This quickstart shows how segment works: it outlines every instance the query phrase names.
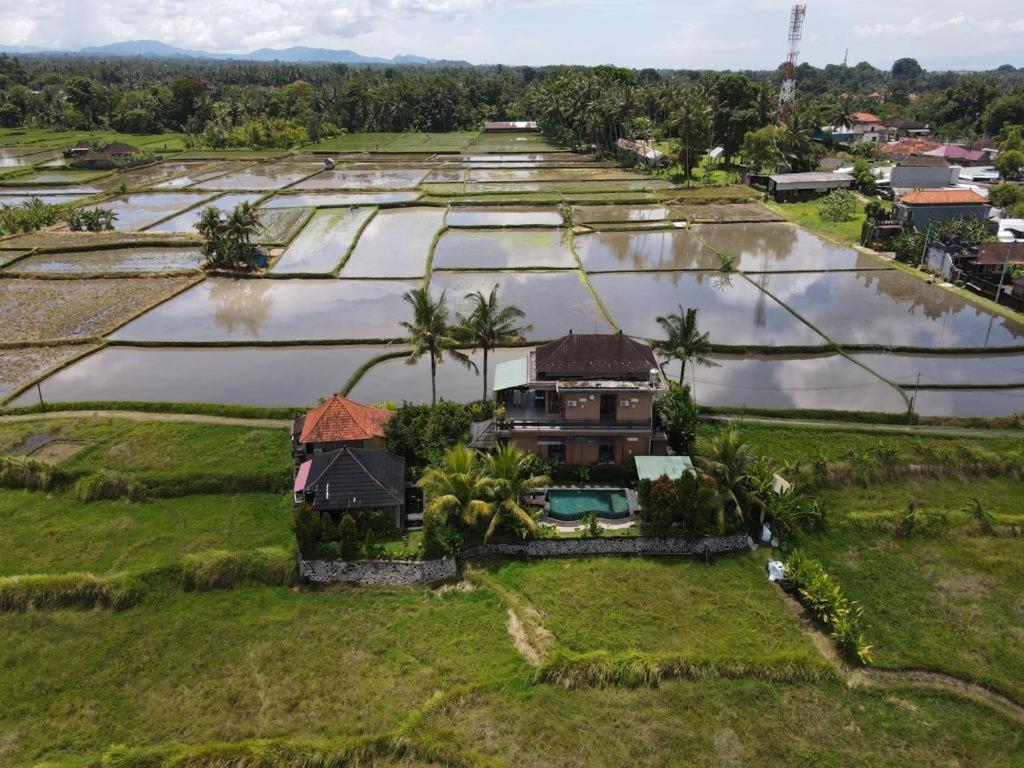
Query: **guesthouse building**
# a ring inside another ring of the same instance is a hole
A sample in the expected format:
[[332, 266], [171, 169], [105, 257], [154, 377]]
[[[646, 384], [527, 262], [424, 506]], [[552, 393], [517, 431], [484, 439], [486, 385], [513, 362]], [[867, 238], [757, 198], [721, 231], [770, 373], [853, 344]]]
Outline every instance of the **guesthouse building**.
[[292, 429], [292, 453], [298, 459], [347, 447], [381, 450], [385, 448], [385, 425], [394, 415], [393, 411], [366, 406], [341, 396], [333, 396], [318, 407], [294, 419]]

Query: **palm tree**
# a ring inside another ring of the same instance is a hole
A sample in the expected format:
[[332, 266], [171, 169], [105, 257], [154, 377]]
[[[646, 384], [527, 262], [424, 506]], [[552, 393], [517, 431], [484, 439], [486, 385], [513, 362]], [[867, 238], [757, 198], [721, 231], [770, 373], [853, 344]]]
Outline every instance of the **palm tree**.
[[707, 455], [698, 457], [698, 464], [709, 473], [715, 481], [720, 501], [718, 516], [719, 534], [725, 534], [727, 505], [732, 504], [733, 513], [740, 523], [746, 520], [744, 506], [749, 496], [748, 492], [754, 460], [750, 447], [743, 439], [735, 425], [722, 432], [715, 436], [711, 441]]
[[486, 542], [502, 527], [510, 528], [518, 524], [529, 534], [535, 534], [539, 528], [537, 524], [521, 504], [521, 498], [528, 491], [550, 483], [548, 476], [531, 476], [529, 472], [530, 455], [521, 451], [513, 444], [508, 443], [498, 448], [494, 453], [484, 457], [486, 481], [488, 485], [491, 502], [488, 512], [489, 520], [484, 538]]
[[516, 323], [525, 317], [525, 313], [516, 306], [501, 306], [498, 300], [498, 287], [496, 284], [487, 297], [480, 291], [467, 294], [466, 299], [472, 303], [472, 312], [467, 316], [458, 315], [458, 333], [466, 342], [483, 351], [483, 401], [489, 400], [488, 381], [488, 367], [489, 353], [498, 346], [518, 344], [524, 341], [523, 333], [532, 329], [531, 325], [521, 326]]
[[235, 208], [224, 223], [225, 234], [231, 250], [232, 261], [236, 263], [243, 262], [252, 267], [252, 239], [260, 229], [260, 218], [256, 208], [251, 202], [243, 202]]
[[428, 498], [427, 513], [437, 516], [438, 522], [445, 524], [454, 517], [464, 527], [474, 527], [480, 519], [488, 518], [490, 506], [486, 499], [489, 487], [481, 472], [481, 468], [476, 451], [464, 445], [456, 445], [446, 451], [440, 465], [427, 470], [417, 484], [425, 490]]
[[653, 343], [654, 350], [660, 353], [666, 364], [674, 359], [679, 360], [681, 364], [679, 383], [683, 385], [687, 362], [692, 360], [695, 364], [714, 368], [717, 364], [708, 357], [711, 347], [708, 333], [701, 333], [697, 321], [697, 308], [689, 308], [684, 311], [680, 304], [679, 314], [674, 313], [664, 317], [656, 317], [657, 321], [667, 335], [667, 339]]
[[436, 404], [436, 372], [437, 364], [444, 361], [445, 355], [449, 355], [452, 359], [470, 369], [476, 371], [476, 366], [469, 357], [458, 349], [458, 341], [448, 323], [448, 311], [444, 291], [437, 300], [432, 299], [428, 289], [426, 287], [408, 291], [402, 298], [413, 307], [413, 322], [402, 321], [401, 326], [409, 332], [412, 347], [412, 351], [405, 364], [414, 365], [427, 353], [430, 357], [432, 404]]

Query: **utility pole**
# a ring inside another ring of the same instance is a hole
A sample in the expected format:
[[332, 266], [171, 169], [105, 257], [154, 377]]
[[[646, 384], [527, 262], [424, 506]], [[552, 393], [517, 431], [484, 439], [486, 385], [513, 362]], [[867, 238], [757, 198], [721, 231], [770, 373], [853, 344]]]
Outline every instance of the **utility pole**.
[[789, 124], [791, 109], [795, 97], [796, 77], [795, 73], [806, 10], [806, 4], [796, 4], [792, 9], [788, 33], [789, 51], [784, 68], [784, 78], [780, 94], [779, 113], [779, 124], [785, 126]]

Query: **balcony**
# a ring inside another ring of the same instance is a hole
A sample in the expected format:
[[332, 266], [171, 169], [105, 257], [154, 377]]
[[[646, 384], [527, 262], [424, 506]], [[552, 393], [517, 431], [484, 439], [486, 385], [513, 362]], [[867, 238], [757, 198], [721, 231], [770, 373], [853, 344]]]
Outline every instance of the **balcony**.
[[652, 427], [652, 419], [632, 420], [617, 420], [614, 416], [604, 417], [597, 420], [580, 420], [568, 419], [560, 413], [547, 413], [544, 408], [531, 403], [507, 407], [505, 419], [497, 425], [498, 430], [505, 433], [512, 432], [589, 431], [595, 432], [650, 431]]

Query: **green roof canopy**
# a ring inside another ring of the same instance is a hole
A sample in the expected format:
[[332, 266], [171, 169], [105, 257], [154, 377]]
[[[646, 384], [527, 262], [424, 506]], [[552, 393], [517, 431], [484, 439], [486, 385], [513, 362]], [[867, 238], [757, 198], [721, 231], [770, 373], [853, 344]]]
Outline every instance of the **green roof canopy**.
[[680, 479], [685, 471], [693, 472], [693, 463], [689, 456], [636, 456], [635, 461], [638, 474], [640, 480], [656, 480], [663, 476], [673, 480]]
[[529, 382], [528, 371], [528, 357], [498, 363], [495, 368], [493, 392], [518, 388], [527, 386]]

